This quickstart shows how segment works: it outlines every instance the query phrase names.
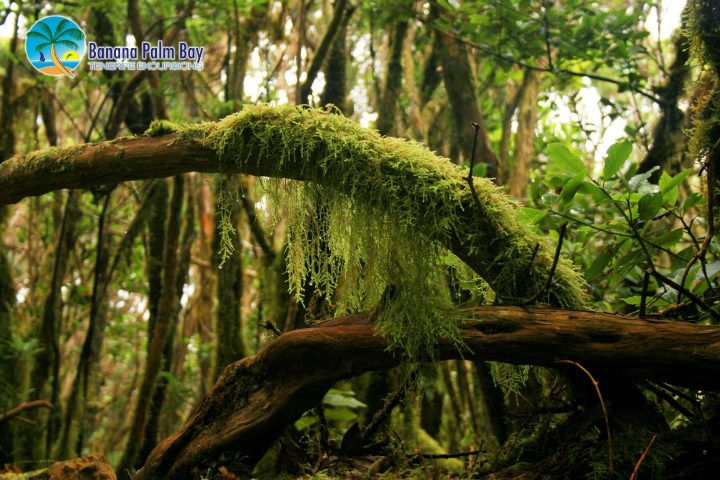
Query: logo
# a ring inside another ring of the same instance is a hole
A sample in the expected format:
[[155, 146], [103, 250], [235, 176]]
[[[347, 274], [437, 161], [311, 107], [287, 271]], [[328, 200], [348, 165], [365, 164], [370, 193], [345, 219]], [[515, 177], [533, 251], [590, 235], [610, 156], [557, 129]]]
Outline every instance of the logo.
[[78, 67], [86, 52], [85, 34], [73, 20], [62, 16], [55, 15], [39, 19], [30, 29], [26, 37], [25, 50], [28, 59], [35, 69], [46, 75], [74, 77], [73, 71]]

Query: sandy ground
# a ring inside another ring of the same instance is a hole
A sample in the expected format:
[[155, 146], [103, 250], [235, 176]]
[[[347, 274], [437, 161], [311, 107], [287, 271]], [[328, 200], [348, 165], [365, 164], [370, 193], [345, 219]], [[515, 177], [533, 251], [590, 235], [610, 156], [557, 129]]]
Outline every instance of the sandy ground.
[[49, 66], [48, 66], [40, 68], [39, 71], [45, 74], [59, 76], [65, 74], [60, 69], [53, 65]]

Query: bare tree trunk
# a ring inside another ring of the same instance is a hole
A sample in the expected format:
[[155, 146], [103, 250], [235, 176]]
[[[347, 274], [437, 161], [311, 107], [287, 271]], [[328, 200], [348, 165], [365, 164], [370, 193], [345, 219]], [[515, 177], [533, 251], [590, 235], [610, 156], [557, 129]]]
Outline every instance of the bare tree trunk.
[[93, 395], [97, 366], [102, 346], [106, 321], [105, 314], [106, 307], [104, 301], [108, 270], [108, 227], [106, 223], [111, 194], [107, 193], [102, 199], [103, 204], [98, 223], [98, 227], [92, 297], [87, 331], [64, 415], [62, 429], [55, 445], [53, 454], [55, 458], [67, 459], [80, 453], [84, 435], [85, 409], [88, 397]]
[[516, 137], [514, 159], [508, 182], [509, 191], [511, 196], [517, 198], [526, 198], [532, 159], [534, 154], [535, 132], [537, 124], [538, 108], [537, 103], [538, 99], [540, 78], [539, 72], [528, 69], [525, 73], [522, 86], [520, 90], [522, 96], [519, 103], [517, 115], [518, 126]]
[[652, 146], [638, 166], [638, 173], [648, 172], [656, 166], [661, 168], [653, 172], [651, 177], [652, 181], [657, 182], [663, 169], [672, 172], [681, 168], [682, 163], [681, 159], [687, 144], [687, 136], [685, 130], [687, 126], [686, 115], [679, 107], [679, 103], [683, 96], [687, 80], [690, 76], [691, 68], [689, 63], [690, 55], [689, 39], [687, 35], [687, 16], [683, 14], [683, 21], [681, 26], [675, 34], [674, 46], [676, 55], [670, 70], [667, 82], [659, 91], [661, 100], [660, 106], [661, 114], [654, 129]]
[[148, 412], [157, 377], [162, 365], [162, 357], [167, 334], [172, 334], [169, 331], [172, 318], [177, 309], [176, 278], [178, 266], [178, 247], [181, 225], [181, 215], [184, 187], [184, 178], [180, 174], [174, 178], [174, 184], [167, 225], [165, 245], [162, 294], [159, 302], [157, 320], [154, 328], [144, 374], [137, 400], [137, 404], [131, 425], [131, 429], [123, 456], [118, 468], [121, 473], [132, 468], [140, 448], [142, 436], [147, 422]]
[[397, 103], [402, 81], [403, 73], [402, 57], [403, 47], [408, 31], [408, 20], [402, 18], [394, 24], [389, 58], [384, 86], [378, 110], [377, 130], [384, 135], [397, 135], [399, 131], [398, 127], [397, 108]]
[[[452, 110], [455, 127], [456, 142], [460, 147], [460, 156], [454, 157], [453, 161], [457, 163], [470, 162], [473, 140], [473, 131], [471, 124], [475, 121], [479, 126], [477, 153], [478, 157], [476, 161], [487, 165], [486, 177], [497, 178], [498, 166], [498, 160], [490, 146], [485, 118], [479, 107], [475, 91], [473, 76], [469, 61], [467, 49], [454, 38], [438, 29], [435, 34], [440, 50], [439, 56], [442, 67], [443, 79]], [[433, 2], [432, 8], [440, 10], [442, 8]], [[445, 14], [442, 10], [435, 15]]]

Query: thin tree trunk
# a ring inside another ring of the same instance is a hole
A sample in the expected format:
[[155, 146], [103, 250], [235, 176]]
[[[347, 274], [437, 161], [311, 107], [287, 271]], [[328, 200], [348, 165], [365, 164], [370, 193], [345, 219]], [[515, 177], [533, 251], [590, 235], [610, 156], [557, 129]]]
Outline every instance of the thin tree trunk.
[[162, 358], [166, 337], [169, 333], [172, 318], [177, 308], [176, 277], [178, 266], [178, 246], [181, 224], [181, 214], [184, 186], [184, 178], [180, 174], [174, 178], [174, 184], [167, 225], [164, 253], [164, 264], [161, 299], [159, 303], [157, 320], [154, 328], [142, 383], [137, 398], [137, 403], [125, 449], [118, 468], [121, 474], [132, 469], [141, 446], [141, 440], [147, 421], [149, 409], [157, 377], [162, 365]]
[[[138, 455], [136, 466], [141, 467], [145, 460], [158, 441], [160, 418], [166, 398], [166, 394], [169, 382], [167, 376], [161, 376], [157, 381], [149, 411], [148, 418], [143, 437], [143, 444]], [[191, 201], [192, 197], [188, 188], [185, 224], [182, 239], [175, 285], [176, 289], [176, 296], [178, 300], [182, 298], [184, 287], [187, 283], [191, 247], [195, 236], [194, 215], [194, 207]], [[163, 349], [163, 362], [162, 371], [166, 374], [172, 374], [172, 366], [174, 358], [175, 338], [181, 307], [179, 302], [171, 320]]]
[[111, 194], [107, 193], [103, 199], [103, 204], [98, 223], [98, 228], [92, 297], [90, 309], [88, 328], [81, 352], [70, 395], [66, 408], [61, 432], [54, 449], [53, 457], [63, 459], [70, 458], [80, 453], [84, 435], [85, 408], [88, 402], [88, 394], [92, 395], [94, 388], [94, 380], [104, 337], [105, 317], [104, 292], [108, 262], [108, 244], [106, 220]]
[[387, 66], [387, 72], [381, 99], [378, 108], [377, 130], [384, 135], [396, 135], [399, 131], [397, 113], [397, 106], [398, 98], [401, 87], [403, 74], [402, 55], [404, 42], [408, 31], [408, 20], [402, 19], [396, 22], [394, 26], [390, 48], [390, 57]]
[[[213, 381], [217, 378], [227, 365], [246, 356], [248, 349], [243, 334], [241, 309], [243, 288], [242, 279], [243, 272], [241, 244], [237, 232], [230, 234], [234, 252], [230, 258], [226, 259], [224, 265], [220, 266], [221, 260], [219, 256], [222, 227], [220, 223], [220, 216], [216, 213], [216, 218], [213, 249], [215, 253], [213, 265], [217, 270], [216, 299], [215, 346], [213, 362]], [[241, 206], [239, 202], [234, 202], [230, 208], [230, 219], [236, 230], [240, 232]], [[226, 182], [218, 182], [218, 189], [230, 188]]]
[[347, 27], [355, 8], [351, 7], [346, 10], [338, 31], [333, 42], [326, 64], [325, 71], [325, 87], [320, 99], [321, 105], [324, 106], [330, 104], [335, 105], [342, 113], [347, 113], [346, 96], [347, 98], [347, 44], [346, 39], [348, 31]]
[[[54, 409], [47, 412], [35, 411], [30, 418], [36, 422], [36, 429], [45, 432], [45, 436], [37, 431], [32, 435], [26, 445], [26, 458], [49, 458], [49, 453], [57, 429], [60, 390], [59, 381], [60, 362], [59, 329], [62, 313], [62, 303], [61, 289], [68, 267], [68, 261], [76, 239], [76, 226], [80, 217], [79, 204], [79, 191], [69, 190], [65, 205], [55, 251], [55, 260], [47, 298], [43, 310], [39, 335], [41, 350], [36, 358], [31, 378], [32, 394], [30, 398], [35, 401], [49, 397]], [[47, 389], [47, 382], [52, 379], [50, 393]]]
[[682, 164], [681, 160], [687, 144], [687, 138], [686, 129], [687, 125], [685, 113], [679, 108], [679, 103], [683, 96], [686, 84], [691, 72], [689, 39], [687, 35], [687, 18], [684, 14], [681, 26], [675, 34], [674, 47], [676, 55], [670, 70], [667, 82], [659, 91], [661, 99], [661, 114], [654, 129], [652, 146], [638, 166], [638, 173], [646, 172], [656, 167], [662, 167], [652, 173], [651, 180], [656, 183], [663, 170], [673, 173], [680, 169]]
[[[460, 146], [459, 156], [453, 157], [454, 162], [460, 164], [464, 162], [469, 163], [472, 152], [473, 138], [473, 130], [471, 125], [474, 121], [479, 127], [476, 162], [487, 164], [486, 177], [497, 178], [498, 166], [497, 157], [490, 147], [486, 122], [483, 114], [479, 107], [475, 91], [473, 76], [469, 61], [467, 49], [453, 37], [437, 29], [436, 34], [437, 41], [440, 47], [440, 60], [442, 67], [443, 80], [452, 110], [455, 127], [456, 144]], [[434, 2], [432, 8], [441, 8]]]
[[532, 159], [534, 154], [535, 138], [535, 131], [537, 124], [540, 74], [536, 71], [527, 69], [525, 73], [522, 86], [520, 90], [522, 96], [519, 103], [517, 119], [518, 125], [516, 136], [514, 159], [508, 182], [508, 187], [511, 196], [517, 198], [526, 198]]

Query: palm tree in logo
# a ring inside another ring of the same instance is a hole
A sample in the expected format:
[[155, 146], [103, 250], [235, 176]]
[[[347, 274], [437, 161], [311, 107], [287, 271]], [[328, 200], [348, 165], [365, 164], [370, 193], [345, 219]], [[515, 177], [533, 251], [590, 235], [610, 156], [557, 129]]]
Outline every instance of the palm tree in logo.
[[28, 32], [27, 37], [36, 39], [41, 42], [35, 47], [35, 51], [42, 55], [42, 51], [50, 47], [50, 57], [53, 64], [61, 73], [71, 78], [75, 77], [73, 72], [62, 64], [56, 52], [56, 45], [60, 45], [77, 51], [80, 47], [76, 41], [83, 40], [84, 36], [83, 32], [72, 24], [68, 19], [63, 19], [56, 25], [54, 33], [47, 24], [43, 22], [39, 22], [36, 29]]

